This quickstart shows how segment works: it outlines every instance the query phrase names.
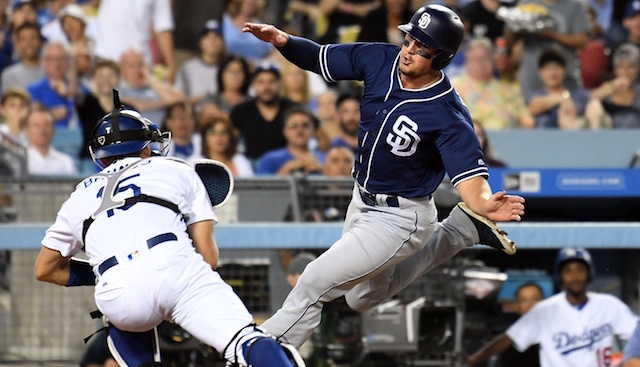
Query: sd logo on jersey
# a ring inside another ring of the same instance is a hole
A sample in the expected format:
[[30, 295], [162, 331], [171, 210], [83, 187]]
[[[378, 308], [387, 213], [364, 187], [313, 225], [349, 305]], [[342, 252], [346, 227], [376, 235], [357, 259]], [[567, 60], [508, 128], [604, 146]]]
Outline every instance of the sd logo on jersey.
[[405, 115], [401, 115], [394, 123], [392, 128], [393, 132], [388, 134], [385, 141], [392, 147], [391, 152], [395, 155], [405, 157], [413, 155], [415, 153], [418, 144], [421, 140], [420, 136], [415, 132], [418, 130], [418, 125]]

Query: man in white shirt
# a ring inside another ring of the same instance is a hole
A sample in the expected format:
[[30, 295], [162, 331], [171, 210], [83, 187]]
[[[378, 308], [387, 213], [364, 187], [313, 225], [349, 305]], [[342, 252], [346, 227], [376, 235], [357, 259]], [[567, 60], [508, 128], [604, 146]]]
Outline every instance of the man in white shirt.
[[156, 35], [160, 53], [167, 68], [166, 79], [170, 84], [174, 82], [176, 71], [172, 33], [174, 26], [170, 2], [169, 0], [129, 0], [125, 3], [120, 0], [101, 0], [98, 15], [98, 27], [96, 41], [96, 53], [98, 57], [109, 59], [118, 62], [125, 51], [131, 49], [139, 50], [143, 54], [145, 65], [152, 65], [152, 56], [150, 46], [153, 31]]
[[51, 145], [53, 138], [55, 129], [53, 117], [50, 112], [43, 110], [34, 110], [27, 116], [25, 129], [24, 131], [29, 143], [27, 152], [28, 160], [28, 173], [31, 175], [72, 175], [77, 174], [77, 169], [73, 158], [69, 155], [54, 149]]

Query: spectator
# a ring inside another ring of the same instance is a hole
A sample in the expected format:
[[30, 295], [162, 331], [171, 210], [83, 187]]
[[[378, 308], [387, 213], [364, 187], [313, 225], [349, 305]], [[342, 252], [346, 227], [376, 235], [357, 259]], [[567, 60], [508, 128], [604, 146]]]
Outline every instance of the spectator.
[[351, 150], [355, 154], [357, 153], [358, 143], [358, 136], [360, 120], [360, 99], [352, 95], [345, 94], [339, 97], [336, 103], [338, 122], [340, 128], [340, 132], [338, 136], [332, 140], [331, 145], [334, 147], [345, 147]]
[[18, 62], [4, 69], [2, 72], [1, 82], [3, 91], [16, 88], [27, 89], [28, 85], [40, 80], [46, 76], [40, 60], [40, 52], [42, 45], [42, 39], [40, 34], [38, 25], [34, 23], [25, 23], [15, 31], [16, 44], [15, 45], [19, 60]]
[[250, 177], [254, 176], [253, 168], [251, 163], [243, 154], [238, 152], [238, 143], [240, 135], [227, 118], [220, 118], [208, 120], [202, 124], [200, 132], [203, 138], [202, 153], [205, 158], [213, 159], [224, 163], [229, 167], [234, 177]]
[[51, 145], [55, 130], [54, 120], [52, 115], [49, 111], [38, 109], [33, 109], [26, 118], [25, 134], [29, 143], [27, 151], [28, 171], [30, 175], [70, 175], [77, 174], [75, 163], [72, 157], [55, 149]]
[[98, 29], [96, 40], [96, 52], [98, 57], [109, 59], [117, 62], [121, 60], [124, 53], [132, 49], [140, 51], [145, 65], [154, 65], [152, 58], [151, 45], [152, 33], [156, 40], [161, 57], [166, 67], [165, 80], [173, 85], [176, 72], [172, 34], [174, 27], [170, 0], [129, 0], [125, 11], [120, 0], [100, 0], [97, 23]]
[[485, 158], [485, 162], [488, 167], [507, 167], [506, 163], [499, 159], [495, 154], [492, 146], [487, 136], [483, 126], [483, 122], [476, 119], [473, 119], [474, 130], [479, 141]]
[[586, 45], [589, 40], [588, 34], [590, 28], [585, 7], [580, 0], [523, 0], [518, 3], [518, 7], [524, 12], [529, 12], [531, 17], [553, 15], [550, 27], [534, 32], [526, 32], [515, 35], [508, 31], [508, 39], [518, 39], [514, 42], [523, 44], [514, 46], [514, 50], [522, 50], [521, 54], [513, 56], [519, 61], [518, 81], [524, 94], [543, 88], [543, 84], [537, 72], [537, 61], [544, 50], [555, 47], [561, 50], [566, 60], [565, 85], [570, 90], [582, 87], [580, 66], [577, 57], [577, 52]]
[[288, 61], [285, 61], [282, 65], [282, 95], [295, 103], [302, 104], [309, 108], [312, 108], [311, 103], [312, 101], [309, 83], [309, 78], [307, 72]]
[[6, 30], [4, 34], [3, 42], [0, 47], [0, 70], [1, 70], [10, 65], [16, 60], [14, 46], [16, 42], [15, 37], [15, 31], [21, 26], [26, 23], [33, 23], [37, 24], [37, 17], [35, 3], [33, 0], [15, 0], [12, 4], [12, 10], [9, 27]]
[[[627, 32], [627, 37], [626, 42], [633, 44], [640, 47], [640, 0], [632, 0], [627, 3], [625, 14], [623, 21], [623, 26]], [[612, 48], [615, 50], [617, 45], [613, 45]]]
[[317, 39], [317, 31], [318, 25], [322, 25], [324, 22], [316, 23], [320, 19], [325, 20], [321, 16], [321, 12], [316, 0], [291, 0], [288, 4], [287, 13], [285, 13], [284, 18], [289, 20], [286, 28], [292, 31], [292, 34], [297, 34], [310, 39]]
[[60, 42], [72, 44], [80, 39], [86, 39], [91, 40], [91, 48], [94, 48], [93, 42], [96, 36], [95, 31], [95, 27], [91, 27], [88, 22], [85, 12], [81, 6], [68, 0], [62, 0], [51, 6], [50, 8], [55, 17], [52, 20], [44, 25], [41, 32], [44, 38], [51, 42]]
[[323, 152], [311, 150], [309, 147], [309, 142], [314, 132], [315, 127], [313, 122], [314, 116], [304, 107], [297, 105], [288, 109], [284, 117], [284, 125], [283, 134], [286, 140], [286, 146], [280, 149], [273, 150], [266, 153], [261, 157], [258, 163], [256, 173], [259, 175], [277, 175], [281, 176], [290, 174], [294, 172], [313, 173], [322, 173], [325, 156]]
[[[531, 346], [523, 352], [520, 352], [511, 346], [501, 353], [500, 358], [500, 365], [506, 367], [512, 366], [525, 367], [540, 367], [539, 354], [539, 345], [536, 344]], [[545, 298], [542, 290], [538, 284], [529, 282], [521, 285], [516, 292], [516, 309], [520, 317], [527, 313], [531, 308]]]
[[175, 85], [176, 88], [182, 91], [192, 105], [199, 103], [207, 94], [216, 94], [218, 91], [217, 75], [219, 70], [218, 65], [225, 52], [224, 43], [221, 31], [221, 27], [218, 21], [211, 19], [204, 24], [200, 32], [199, 39], [199, 55], [190, 59], [183, 63], [178, 72]]
[[344, 34], [339, 34], [350, 26], [359, 26], [364, 18], [367, 14], [381, 5], [381, 0], [320, 0], [318, 6], [322, 15], [326, 19], [322, 20], [328, 23], [321, 32], [318, 33], [320, 43], [341, 43], [341, 41], [355, 41], [357, 38], [357, 33], [353, 40], [347, 39], [343, 39]]
[[501, 4], [499, 0], [474, 0], [465, 4], [461, 9], [462, 15], [466, 21], [465, 26], [469, 29], [469, 33], [474, 37], [487, 37], [493, 42], [495, 42], [497, 38], [503, 36], [505, 23], [496, 16], [497, 11]]
[[29, 111], [30, 98], [27, 93], [20, 89], [9, 89], [0, 96], [0, 114], [2, 117], [2, 123], [0, 123], [0, 131], [13, 137], [18, 141], [27, 142], [24, 136], [23, 127], [24, 123]]
[[403, 44], [404, 38], [403, 32], [398, 29], [398, 26], [409, 22], [413, 13], [411, 9], [411, 5], [409, 0], [384, 0], [380, 6], [370, 11], [363, 19], [361, 25], [361, 29], [358, 35], [357, 42], [383, 42], [395, 44], [399, 46]]
[[89, 38], [86, 33], [87, 23], [82, 10], [77, 4], [71, 4], [64, 7], [58, 14], [62, 32], [65, 38], [64, 41], [69, 43], [71, 52], [71, 56], [74, 60], [79, 76], [83, 78], [88, 85], [91, 76], [92, 62], [95, 50], [95, 45], [93, 39]]
[[235, 127], [241, 132], [241, 136], [244, 141], [245, 155], [252, 160], [256, 160], [268, 151], [285, 147], [287, 143], [283, 135], [284, 121], [284, 113], [295, 103], [280, 96], [281, 85], [279, 69], [276, 65], [268, 62], [263, 62], [257, 66], [254, 72], [252, 83], [256, 96], [236, 105], [231, 111], [230, 118]]
[[56, 124], [56, 127], [61, 128], [71, 127], [70, 122], [74, 112], [74, 107], [73, 100], [69, 98], [69, 90], [68, 83], [66, 79], [67, 70], [69, 63], [69, 54], [65, 45], [61, 43], [52, 42], [45, 44], [43, 52], [42, 65], [45, 73], [45, 77], [39, 81], [29, 85], [27, 89], [32, 99], [32, 104], [39, 108], [45, 108], [50, 110]]
[[452, 84], [465, 102], [472, 116], [483, 121], [485, 129], [507, 129], [517, 127], [533, 127], [535, 122], [527, 110], [520, 90], [514, 85], [497, 80], [493, 76], [492, 49], [490, 40], [486, 38], [480, 38], [470, 41], [466, 52], [465, 67], [466, 71], [464, 75], [454, 78]]
[[336, 104], [338, 95], [334, 90], [329, 90], [318, 97], [318, 104], [315, 113], [320, 122], [320, 129], [327, 135], [330, 140], [332, 140], [339, 136], [340, 132], [340, 127], [338, 123], [337, 110]]
[[[312, 110], [316, 108], [317, 100], [313, 98], [310, 83], [310, 75], [318, 76], [315, 73], [309, 72], [299, 68], [290, 62], [285, 60], [282, 68], [283, 72], [282, 81], [282, 95], [295, 103], [301, 104]], [[327, 151], [331, 146], [331, 141], [322, 129], [316, 129], [314, 136], [315, 140], [312, 144], [317, 144], [317, 148], [323, 151]]]
[[156, 123], [164, 120], [165, 108], [173, 104], [185, 100], [183, 94], [172, 86], [162, 82], [151, 75], [143, 59], [142, 54], [134, 50], [128, 50], [122, 54], [120, 65], [121, 79], [119, 89], [121, 98], [124, 103], [133, 107], [152, 121]]
[[636, 86], [640, 64], [640, 50], [634, 44], [624, 44], [614, 51], [613, 62], [615, 79], [605, 83], [593, 91], [586, 112], [586, 117], [591, 129], [608, 128], [640, 128], [640, 94]]
[[86, 90], [80, 85], [75, 66], [74, 58], [71, 58], [70, 77], [71, 95], [73, 96], [75, 108], [76, 108], [82, 129], [83, 137], [83, 143], [78, 154], [79, 158], [84, 159], [90, 158], [88, 147], [93, 138], [93, 129], [97, 121], [113, 110], [113, 89], [118, 87], [120, 76], [119, 65], [110, 60], [102, 60], [97, 62], [94, 68], [92, 78], [92, 83], [93, 87], [91, 91]]
[[202, 138], [197, 130], [195, 118], [193, 116], [190, 106], [185, 102], [178, 102], [167, 107], [163, 124], [163, 131], [171, 131], [171, 142], [168, 149], [168, 156], [179, 158], [184, 160], [191, 165], [194, 165], [196, 159], [202, 159], [201, 147], [202, 149]]
[[537, 128], [558, 128], [566, 130], [573, 130], [582, 128], [586, 105], [589, 99], [589, 92], [582, 88], [570, 90], [563, 85], [566, 64], [564, 57], [559, 51], [549, 49], [542, 53], [538, 62], [539, 73], [544, 85], [544, 89], [533, 91], [527, 98], [529, 112], [534, 116]]
[[251, 80], [251, 74], [248, 63], [243, 57], [236, 55], [229, 55], [221, 60], [217, 76], [218, 93], [214, 94], [207, 94], [200, 103], [197, 108], [199, 121], [205, 121], [212, 118], [228, 117], [234, 107], [248, 97], [248, 93]]
[[610, 358], [610, 353], [616, 338], [629, 339], [639, 318], [625, 304], [611, 295], [586, 291], [588, 284], [594, 277], [593, 263], [590, 254], [584, 249], [566, 248], [559, 251], [555, 262], [554, 271], [564, 291], [538, 303], [507, 330], [471, 356], [468, 361], [468, 365], [472, 366], [505, 349], [512, 345], [519, 351], [524, 351], [532, 345], [540, 344], [539, 356], [541, 367], [569, 366], [598, 366], [601, 360]]
[[260, 22], [258, 19], [264, 7], [264, 2], [260, 0], [234, 0], [228, 2], [227, 10], [223, 17], [223, 30], [225, 46], [228, 53], [240, 55], [251, 62], [257, 62], [268, 57], [275, 49], [271, 44], [261, 42], [251, 35], [243, 33], [242, 30], [246, 22]]
[[589, 9], [589, 13], [593, 14], [593, 18], [592, 23], [594, 23], [593, 27], [599, 29], [595, 34], [596, 37], [601, 37], [603, 32], [609, 29], [611, 25], [613, 12], [613, 0], [588, 0]]
[[513, 85], [519, 89], [519, 86], [516, 75], [518, 67], [513, 64], [511, 57], [512, 50], [508, 47], [507, 40], [503, 37], [498, 37], [494, 43], [493, 62], [496, 75], [499, 80]]
[[352, 150], [346, 147], [332, 147], [326, 155], [325, 162], [323, 169], [323, 174], [327, 177], [341, 177], [346, 178], [351, 176], [355, 156]]

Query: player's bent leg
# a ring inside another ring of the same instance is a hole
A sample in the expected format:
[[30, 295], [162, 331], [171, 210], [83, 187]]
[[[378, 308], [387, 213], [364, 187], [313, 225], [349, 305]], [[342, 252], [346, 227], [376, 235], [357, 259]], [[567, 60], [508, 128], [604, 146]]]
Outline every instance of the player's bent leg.
[[107, 343], [112, 355], [121, 367], [135, 367], [147, 365], [151, 366], [155, 364], [148, 364], [161, 362], [161, 357], [159, 349], [157, 330], [154, 328], [146, 332], [129, 332], [120, 330], [111, 324], [109, 330], [109, 335], [107, 339]]
[[467, 247], [477, 243], [478, 235], [475, 227], [461, 208], [455, 207], [444, 221], [436, 224], [436, 228], [428, 240], [426, 246], [413, 256], [407, 258], [393, 268], [392, 274], [382, 274], [357, 285], [346, 294], [345, 298], [352, 309], [362, 312], [378, 305], [403, 290], [416, 279], [450, 259]]

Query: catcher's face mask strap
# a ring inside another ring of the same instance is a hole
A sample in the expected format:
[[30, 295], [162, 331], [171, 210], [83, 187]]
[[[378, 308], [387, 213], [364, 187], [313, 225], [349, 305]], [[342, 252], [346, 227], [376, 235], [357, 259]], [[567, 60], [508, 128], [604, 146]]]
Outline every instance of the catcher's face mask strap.
[[114, 109], [111, 118], [112, 122], [113, 136], [113, 141], [116, 142], [121, 140], [120, 133], [119, 122], [119, 118], [120, 112], [123, 108], [119, 98], [119, 92], [115, 89], [113, 89], [113, 95]]

